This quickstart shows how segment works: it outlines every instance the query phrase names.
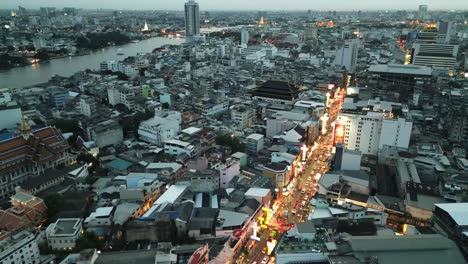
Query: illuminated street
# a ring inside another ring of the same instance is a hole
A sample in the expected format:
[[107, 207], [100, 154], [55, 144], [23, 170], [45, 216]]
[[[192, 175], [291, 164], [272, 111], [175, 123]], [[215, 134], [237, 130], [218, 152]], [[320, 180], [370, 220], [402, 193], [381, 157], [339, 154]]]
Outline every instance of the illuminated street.
[[[269, 254], [268, 250], [274, 250], [267, 247], [267, 242], [273, 240], [279, 241], [283, 233], [290, 229], [295, 222], [302, 222], [306, 220], [310, 212], [310, 201], [317, 190], [317, 184], [323, 174], [329, 170], [329, 161], [332, 156], [334, 131], [333, 126], [341, 107], [342, 103], [341, 99], [346, 91], [342, 89], [335, 98], [329, 100], [329, 106], [323, 115], [328, 117], [326, 120], [326, 131], [317, 138], [313, 147], [309, 149], [306, 156], [308, 157], [304, 162], [303, 171], [299, 173], [292, 189], [288, 195], [277, 201], [278, 205], [278, 210], [272, 215], [269, 227], [260, 229], [258, 236], [261, 241], [256, 241], [252, 239], [247, 243], [247, 249], [249, 253], [245, 258], [238, 259], [237, 263], [274, 263]], [[273, 231], [278, 229], [278, 232]]]

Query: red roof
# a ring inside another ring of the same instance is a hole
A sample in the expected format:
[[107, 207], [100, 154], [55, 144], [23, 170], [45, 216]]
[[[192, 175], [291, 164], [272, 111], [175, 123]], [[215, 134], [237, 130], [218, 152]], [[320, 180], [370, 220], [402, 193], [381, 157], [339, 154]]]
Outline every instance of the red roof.
[[17, 157], [16, 158], [7, 163], [5, 168], [0, 171], [3, 174], [14, 169], [19, 165], [24, 165], [26, 163], [34, 164], [35, 165], [44, 163], [48, 161], [56, 159], [65, 150], [70, 147], [64, 138], [61, 132], [54, 127], [48, 127], [34, 131], [26, 140], [21, 134], [13, 138], [0, 142], [0, 162]]

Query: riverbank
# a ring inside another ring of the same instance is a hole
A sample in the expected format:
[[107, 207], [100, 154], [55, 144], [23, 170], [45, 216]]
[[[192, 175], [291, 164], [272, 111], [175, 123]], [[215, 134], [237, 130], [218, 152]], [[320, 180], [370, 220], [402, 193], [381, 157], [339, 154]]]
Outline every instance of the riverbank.
[[185, 41], [184, 39], [174, 39], [158, 37], [141, 40], [136, 43], [132, 42], [124, 45], [112, 46], [96, 50], [90, 50], [88, 55], [80, 54], [80, 56], [65, 56], [61, 58], [56, 58], [45, 63], [41, 63], [12, 68], [0, 71], [0, 88], [20, 88], [46, 82], [55, 74], [66, 77], [70, 76], [79, 71], [89, 69], [94, 70], [98, 70], [101, 62], [109, 60], [121, 60], [125, 57], [117, 54], [123, 53], [127, 56], [133, 56], [139, 53], [150, 53], [156, 48], [166, 45], [179, 45]]

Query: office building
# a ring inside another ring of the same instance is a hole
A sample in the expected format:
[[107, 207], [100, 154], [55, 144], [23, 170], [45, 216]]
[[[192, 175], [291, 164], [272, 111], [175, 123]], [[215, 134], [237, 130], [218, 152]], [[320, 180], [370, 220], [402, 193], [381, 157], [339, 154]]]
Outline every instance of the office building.
[[200, 26], [199, 9], [199, 5], [193, 0], [189, 0], [185, 5], [185, 23], [186, 37], [190, 39], [200, 34]]
[[342, 48], [337, 51], [336, 56], [334, 61], [334, 65], [338, 67], [343, 68], [349, 72], [354, 73], [356, 69], [357, 60], [359, 48], [359, 40], [357, 39], [349, 39], [351, 40], [346, 40]]
[[453, 69], [457, 62], [457, 56], [459, 48], [459, 45], [441, 44], [432, 44], [414, 43], [412, 50], [411, 63], [415, 65]]
[[20, 231], [19, 233], [11, 234], [4, 231], [0, 233], [0, 248], [2, 249], [0, 253], [0, 263], [8, 264], [13, 263], [23, 263], [38, 264], [41, 262], [39, 249], [35, 235], [27, 231]]
[[342, 109], [339, 115], [335, 127], [335, 143], [341, 142], [344, 143], [347, 149], [359, 151], [363, 154], [377, 155], [378, 150], [385, 145], [403, 148], [408, 148], [412, 129], [412, 121], [404, 114], [407, 110], [405, 106], [397, 103], [382, 101], [378, 99], [366, 101], [358, 101], [354, 98], [346, 97]]
[[56, 220], [56, 222], [49, 225], [46, 230], [46, 237], [48, 245], [50, 249], [59, 251], [66, 250], [72, 250], [75, 246], [75, 242], [80, 236], [82, 232], [82, 219], [78, 218], [64, 218]]
[[453, 22], [445, 21], [441, 21], [437, 22], [437, 43], [444, 44], [450, 44], [451, 40], [451, 38], [454, 34], [455, 33], [454, 24]]
[[393, 64], [378, 64], [376, 65], [371, 65], [368, 70], [369, 74], [368, 78], [370, 86], [382, 96], [389, 93], [394, 93], [396, 90], [399, 94], [401, 99], [407, 101], [412, 95], [412, 104], [417, 106], [420, 102], [421, 96], [425, 94], [425, 90], [429, 88], [432, 83], [432, 69], [426, 66]]

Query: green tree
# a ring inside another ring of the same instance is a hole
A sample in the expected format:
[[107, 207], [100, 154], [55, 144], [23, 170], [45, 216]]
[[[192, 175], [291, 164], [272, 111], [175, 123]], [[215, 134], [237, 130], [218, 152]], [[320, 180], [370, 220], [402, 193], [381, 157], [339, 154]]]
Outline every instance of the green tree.
[[38, 50], [36, 54], [34, 56], [35, 59], [39, 59], [43, 61], [49, 60], [50, 58], [49, 54], [46, 51], [42, 50]]
[[235, 135], [231, 134], [224, 134], [222, 135], [218, 135], [215, 140], [216, 140], [216, 144], [223, 146], [227, 146], [231, 148], [232, 152], [244, 151], [245, 147], [244, 146], [239, 140]]
[[57, 193], [54, 193], [50, 194], [44, 198], [44, 201], [47, 207], [47, 216], [49, 219], [53, 217], [60, 211], [63, 209], [64, 203], [63, 197], [61, 194]]
[[86, 231], [76, 240], [74, 251], [79, 252], [85, 249], [95, 248], [99, 250], [103, 249], [104, 245], [104, 241], [99, 239], [99, 238], [94, 232], [90, 232]]
[[117, 78], [120, 80], [122, 80], [127, 81], [129, 78], [126, 74], [122, 72], [118, 72], [117, 74]]
[[59, 129], [64, 133], [68, 133], [71, 132], [76, 133], [80, 135], [82, 135], [82, 131], [83, 132], [80, 126], [79, 127], [79, 123], [77, 120], [57, 119], [52, 122], [54, 126], [55, 126]]

